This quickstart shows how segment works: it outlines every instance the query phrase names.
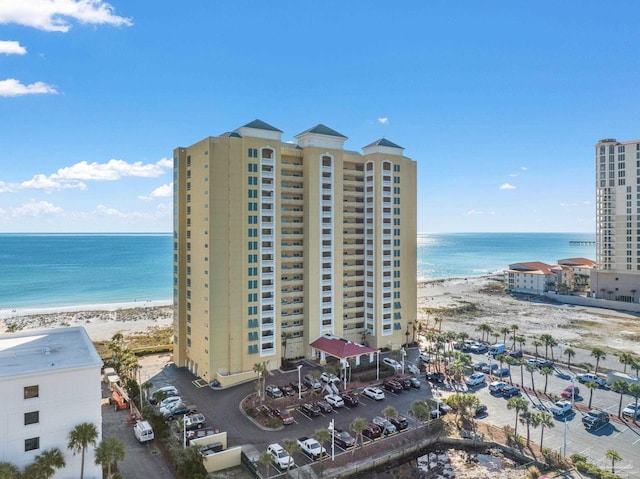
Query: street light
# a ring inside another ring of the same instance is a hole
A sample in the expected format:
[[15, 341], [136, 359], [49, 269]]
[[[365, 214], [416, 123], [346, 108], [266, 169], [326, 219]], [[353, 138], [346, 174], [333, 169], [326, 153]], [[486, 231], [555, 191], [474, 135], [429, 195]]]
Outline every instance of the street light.
[[400, 353], [401, 353], [402, 361], [402, 373], [404, 376], [405, 372], [405, 362], [406, 350], [403, 348], [401, 348]]
[[298, 372], [298, 400], [301, 400], [301, 372], [302, 364], [300, 364], [297, 366]]
[[332, 461], [334, 461], [335, 453], [335, 440], [334, 442], [335, 434], [335, 428], [334, 419], [331, 419], [329, 427], [331, 431], [332, 437], [331, 452], [332, 450]]

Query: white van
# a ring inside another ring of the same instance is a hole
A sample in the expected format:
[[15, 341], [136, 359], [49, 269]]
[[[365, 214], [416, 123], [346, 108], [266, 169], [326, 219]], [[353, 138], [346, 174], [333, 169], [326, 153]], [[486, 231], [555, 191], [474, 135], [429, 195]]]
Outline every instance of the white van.
[[506, 350], [506, 345], [504, 344], [495, 344], [489, 349], [488, 354], [494, 357], [500, 354], [504, 354]]
[[136, 438], [140, 443], [144, 443], [150, 441], [154, 439], [154, 433], [152, 428], [148, 421], [140, 421], [135, 424], [134, 428], [134, 434]]

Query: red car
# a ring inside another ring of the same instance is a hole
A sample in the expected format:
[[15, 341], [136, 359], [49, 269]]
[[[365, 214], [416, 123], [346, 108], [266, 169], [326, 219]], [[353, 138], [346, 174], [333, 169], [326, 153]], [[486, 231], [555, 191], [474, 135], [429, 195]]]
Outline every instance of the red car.
[[369, 423], [362, 432], [363, 435], [368, 438], [374, 440], [380, 438], [382, 435], [382, 430], [378, 425], [373, 423]]
[[579, 397], [580, 391], [578, 387], [576, 386], [568, 386], [566, 389], [561, 392], [561, 396], [566, 399], [577, 398]]

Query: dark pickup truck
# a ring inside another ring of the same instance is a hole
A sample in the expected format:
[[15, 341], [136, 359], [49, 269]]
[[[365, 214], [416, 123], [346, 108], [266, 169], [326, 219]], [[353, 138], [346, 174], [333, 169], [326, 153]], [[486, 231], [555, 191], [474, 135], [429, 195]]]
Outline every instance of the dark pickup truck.
[[603, 426], [609, 422], [609, 414], [604, 411], [594, 410], [590, 410], [582, 419], [582, 421], [587, 430], [596, 430]]

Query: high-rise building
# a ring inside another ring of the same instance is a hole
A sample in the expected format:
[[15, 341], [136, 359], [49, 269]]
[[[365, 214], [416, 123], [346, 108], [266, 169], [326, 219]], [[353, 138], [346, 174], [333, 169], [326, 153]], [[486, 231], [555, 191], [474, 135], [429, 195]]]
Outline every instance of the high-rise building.
[[363, 148], [363, 153], [343, 149], [347, 137], [321, 124], [294, 136], [298, 143], [281, 142], [282, 131], [258, 119], [231, 132], [206, 138], [189, 147], [174, 149], [174, 305], [175, 361], [207, 381], [218, 380], [223, 386], [255, 377], [254, 365], [265, 363], [269, 369], [278, 368], [282, 358], [310, 358], [314, 354], [309, 344], [326, 333], [376, 348], [397, 347], [407, 341], [416, 317], [416, 163], [403, 155], [403, 148], [383, 138]]
[[630, 302], [637, 302], [640, 297], [640, 140], [625, 142], [619, 142], [614, 139], [604, 139], [595, 144], [596, 186], [596, 268], [591, 274], [591, 288], [592, 296], [599, 298]]

